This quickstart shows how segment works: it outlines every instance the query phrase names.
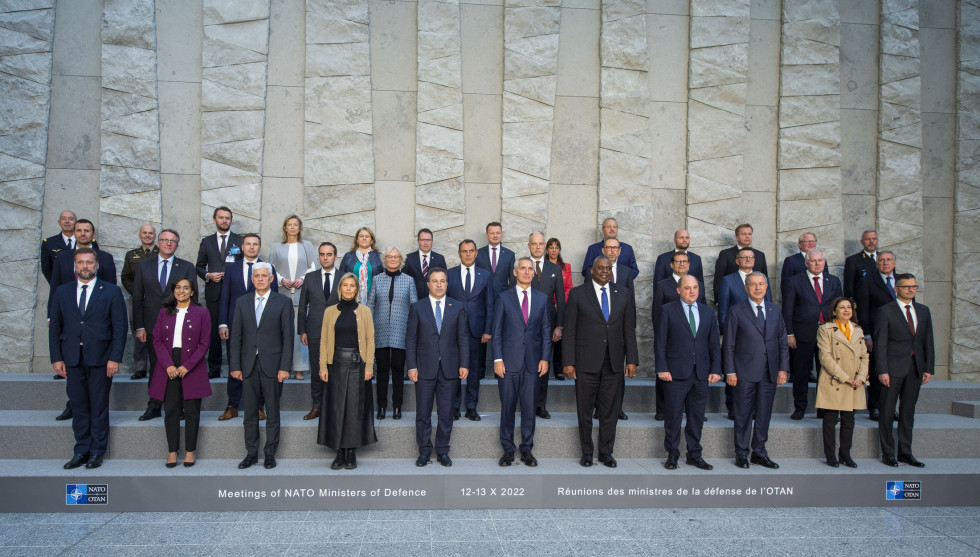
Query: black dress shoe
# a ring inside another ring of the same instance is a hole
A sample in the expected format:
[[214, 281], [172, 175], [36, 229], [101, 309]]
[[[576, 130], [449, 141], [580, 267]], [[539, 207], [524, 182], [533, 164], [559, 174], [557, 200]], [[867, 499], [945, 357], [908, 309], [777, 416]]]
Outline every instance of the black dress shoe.
[[346, 455], [344, 449], [338, 450], [335, 458], [332, 462], [330, 466], [331, 470], [338, 470], [343, 468], [344, 462]]
[[924, 463], [918, 460], [911, 454], [905, 455], [899, 455], [897, 459], [899, 462], [904, 463], [910, 465], [914, 467], [921, 468], [925, 467]]
[[753, 464], [757, 464], [770, 469], [778, 469], [779, 465], [773, 461], [767, 456], [763, 456], [755, 454], [750, 456], [750, 462]]
[[882, 456], [882, 463], [888, 466], [897, 468], [899, 466], [897, 459], [893, 456]]
[[698, 456], [699, 457], [688, 457], [686, 460], [686, 464], [689, 465], [694, 466], [702, 470], [712, 470], [713, 466], [706, 462], [702, 457]]
[[143, 414], [137, 419], [140, 421], [146, 421], [151, 420], [155, 418], [161, 417], [161, 411], [158, 409], [155, 410], [148, 407]]
[[877, 409], [869, 412], [869, 419], [873, 421], [878, 421], [880, 417], [880, 413]]
[[136, 380], [143, 379], [147, 377], [147, 374], [145, 370], [140, 370], [142, 371], [137, 371], [131, 375], [130, 379], [132, 380]]
[[383, 407], [379, 407], [377, 411], [377, 419], [382, 421], [385, 417], [386, 413], [386, 409]]
[[623, 421], [629, 420], [628, 419], [628, 417], [621, 409], [618, 414], [618, 420]]
[[498, 465], [502, 467], [508, 467], [512, 465], [514, 461], [514, 452], [505, 452], [498, 462]]
[[617, 463], [614, 457], [611, 455], [605, 456], [601, 455], [597, 458], [601, 463], [607, 467], [612, 468], [617, 468]]
[[104, 455], [93, 455], [88, 461], [85, 465], [85, 469], [93, 469], [97, 468], [101, 466], [103, 462]]
[[857, 468], [857, 463], [848, 455], [839, 454], [838, 456], [840, 464], [850, 468]]
[[247, 455], [238, 465], [238, 469], [246, 469], [257, 463], [258, 461], [257, 455]]
[[556, 374], [555, 379], [559, 381], [565, 381], [566, 379], [565, 375], [562, 373], [558, 373], [560, 374]]
[[417, 458], [416, 463], [415, 463], [417, 467], [423, 467], [427, 465], [430, 461], [430, 459], [429, 455], [421, 455]]
[[437, 455], [437, 459], [440, 464], [445, 467], [452, 467], [452, 461], [448, 455], [449, 454], [443, 454], [441, 455]]
[[837, 458], [836, 458], [832, 456], [827, 456], [826, 459], [826, 464], [831, 467], [836, 468], [838, 468], [840, 464]]
[[536, 411], [536, 416], [541, 418], [544, 419], [550, 419], [550, 414], [546, 409], [542, 408], [538, 408]]
[[344, 464], [344, 468], [348, 470], [352, 470], [357, 468], [355, 449], [348, 449], [346, 457]]
[[663, 413], [664, 412], [657, 411], [655, 414], [654, 419], [657, 421], [664, 421], [665, 417]]
[[55, 419], [58, 421], [71, 420], [73, 415], [70, 407], [66, 407], [61, 414], [58, 415]]
[[468, 407], [465, 414], [468, 419], [472, 421], [482, 421], [480, 416], [475, 409], [469, 409]]
[[263, 466], [267, 469], [272, 469], [278, 465], [274, 456], [266, 456], [264, 460]]
[[183, 462], [183, 466], [187, 468], [193, 467], [195, 465], [196, 461], [197, 460], [193, 461], [188, 462], [188, 461]]
[[672, 470], [676, 470], [678, 466], [678, 458], [673, 455], [668, 455], [668, 456], [664, 465], [665, 469]]
[[57, 374], [54, 374], [53, 378], [54, 380], [58, 380], [65, 379], [65, 377], [63, 377]]
[[592, 455], [583, 455], [580, 460], [580, 465], [584, 467], [591, 467], [593, 464], [593, 459]]
[[220, 376], [220, 370], [217, 370], [213, 371], [209, 371], [208, 374], [209, 379], [213, 379], [221, 377]]
[[794, 411], [790, 417], [793, 420], [802, 420], [805, 416], [805, 410], [798, 409], [794, 410]]
[[736, 456], [735, 463], [737, 467], [745, 469], [749, 469], [750, 465], [749, 461], [746, 457], [742, 456]]
[[459, 409], [455, 409], [453, 415], [453, 419], [454, 421], [458, 421], [460, 419], [461, 415]]
[[177, 467], [177, 463], [178, 464], [175, 460], [175, 462], [165, 462], [166, 468], [173, 468]]
[[539, 464], [536, 459], [530, 451], [521, 451], [521, 461], [527, 466], [531, 467], [535, 467]]
[[89, 458], [89, 454], [85, 454], [79, 455], [75, 454], [68, 462], [64, 464], [63, 468], [67, 470], [74, 469], [84, 465]]
[[729, 412], [727, 415], [727, 419], [730, 420], [734, 421], [735, 419], [735, 417], [733, 412]]
[[396, 420], [400, 420], [402, 417], [402, 413], [400, 407], [394, 407], [392, 415], [392, 419]]

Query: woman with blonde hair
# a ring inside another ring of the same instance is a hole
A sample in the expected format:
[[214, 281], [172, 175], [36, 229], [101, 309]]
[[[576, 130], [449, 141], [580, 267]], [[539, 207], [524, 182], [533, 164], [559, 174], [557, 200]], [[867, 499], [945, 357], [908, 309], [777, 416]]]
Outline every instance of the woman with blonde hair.
[[[299, 317], [296, 309], [298, 305], [300, 292], [306, 272], [316, 265], [318, 261], [313, 245], [309, 240], [302, 240], [303, 225], [301, 219], [294, 214], [285, 218], [282, 227], [282, 241], [271, 246], [269, 261], [277, 271], [281, 289], [280, 292], [292, 298], [294, 309], [294, 316]], [[303, 371], [310, 369], [308, 358], [308, 348], [300, 342], [293, 342], [293, 349], [294, 353], [293, 358], [296, 379], [301, 380], [305, 379]]]

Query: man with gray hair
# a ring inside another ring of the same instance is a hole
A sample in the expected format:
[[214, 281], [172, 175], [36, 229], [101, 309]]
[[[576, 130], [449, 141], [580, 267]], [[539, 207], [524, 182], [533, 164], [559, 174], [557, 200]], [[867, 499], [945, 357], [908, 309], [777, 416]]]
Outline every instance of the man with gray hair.
[[[588, 280], [590, 273], [590, 269], [595, 258], [603, 255], [602, 250], [605, 240], [611, 238], [618, 238], [618, 224], [615, 218], [609, 217], [602, 221], [602, 240], [589, 246], [583, 263], [582, 276]], [[619, 256], [619, 264], [623, 265], [631, 269], [632, 276], [635, 278], [639, 272], [633, 249], [629, 244], [622, 242], [620, 244], [621, 250]]]
[[826, 263], [823, 252], [818, 249], [810, 249], [806, 256], [806, 271], [789, 278], [783, 296], [782, 312], [786, 326], [787, 340], [790, 351], [790, 372], [793, 385], [794, 411], [790, 417], [794, 420], [802, 420], [805, 415], [807, 404], [808, 382], [811, 369], [819, 369], [819, 362], [816, 358], [816, 338], [819, 325], [833, 318], [831, 311], [832, 300], [843, 295], [840, 279], [826, 272]]
[[798, 244], [799, 251], [785, 258], [782, 263], [780, 279], [780, 291], [785, 292], [787, 288], [787, 284], [789, 279], [798, 274], [806, 271], [806, 255], [809, 250], [817, 248], [817, 239], [814, 233], [810, 232], [803, 232], [798, 239]]
[[[562, 325], [565, 313], [565, 294], [561, 269], [545, 257], [545, 235], [537, 230], [529, 235], [528, 247], [533, 268], [534, 274], [531, 280], [531, 288], [544, 294], [546, 298], [551, 332], [549, 340], [553, 343], [562, 339]], [[539, 384], [536, 405], [536, 415], [544, 419], [550, 419], [550, 414], [546, 407], [548, 389], [549, 373], [538, 377]], [[511, 286], [516, 285], [516, 276], [511, 278]]]

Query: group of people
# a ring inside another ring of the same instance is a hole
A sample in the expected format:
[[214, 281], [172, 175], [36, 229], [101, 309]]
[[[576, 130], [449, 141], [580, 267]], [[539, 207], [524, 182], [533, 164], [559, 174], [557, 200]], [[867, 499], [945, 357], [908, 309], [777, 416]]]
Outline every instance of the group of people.
[[[196, 265], [176, 257], [180, 234], [146, 225], [139, 230], [140, 247], [126, 253], [121, 278], [131, 297], [131, 320], [116, 280], [113, 258], [95, 245], [95, 225], [66, 210], [58, 217], [62, 232], [41, 243], [42, 270], [49, 281], [50, 353], [57, 377], [66, 377], [69, 402], [59, 419], [71, 418], [77, 443], [66, 469], [101, 466], [108, 443], [108, 392], [122, 357], [129, 326], [134, 334], [135, 380], [149, 376], [148, 403], [140, 421], [164, 416], [169, 468], [178, 465], [180, 422], [185, 421], [184, 466], [194, 465], [202, 399], [212, 395], [210, 379], [220, 377], [224, 346], [229, 364], [226, 407], [219, 421], [243, 415], [246, 455], [238, 468], [255, 466], [259, 455], [259, 421], [265, 420], [264, 468], [275, 468], [280, 426], [279, 401], [284, 381], [310, 369], [311, 409], [303, 419], [319, 421], [317, 442], [337, 451], [331, 469], [355, 469], [357, 449], [378, 441], [373, 422], [388, 417], [390, 381], [392, 419], [401, 419], [405, 376], [415, 384], [417, 467], [429, 464], [433, 452], [441, 465], [449, 467], [452, 423], [462, 417], [479, 422], [480, 381], [489, 369], [499, 381], [501, 466], [538, 464], [533, 452], [536, 418], [549, 419], [547, 396], [549, 380], [574, 380], [582, 466], [592, 466], [596, 452], [600, 463], [613, 468], [617, 420], [628, 419], [622, 407], [626, 378], [635, 376], [637, 363], [635, 278], [639, 272], [632, 246], [619, 241], [616, 219], [604, 220], [601, 241], [589, 246], [581, 272], [585, 283], [574, 287], [571, 266], [562, 260], [560, 240], [530, 233], [525, 256], [503, 246], [501, 223], [489, 222], [483, 248], [468, 238], [457, 245], [460, 264], [448, 269], [444, 256], [432, 250], [434, 233], [424, 228], [416, 236], [418, 250], [404, 255], [396, 246], [378, 251], [373, 231], [362, 226], [339, 263], [335, 244], [304, 241], [302, 219], [289, 215], [267, 262], [260, 260], [260, 235], [231, 233], [232, 211], [221, 206], [212, 213], [216, 232], [201, 239]], [[714, 308], [706, 303], [701, 257], [689, 250], [690, 234], [683, 229], [674, 234], [674, 249], [657, 256], [653, 280], [656, 383], [655, 418], [665, 422], [666, 469], [677, 469], [682, 421], [689, 465], [710, 470], [700, 446], [709, 383], [725, 380], [728, 417], [734, 421], [735, 465], [778, 468], [765, 449], [777, 384], [793, 383], [794, 420], [805, 417], [811, 370], [818, 370], [816, 407], [822, 419], [827, 464], [856, 466], [850, 455], [855, 411], [865, 409], [878, 421], [883, 462], [923, 466], [911, 453], [914, 412], [919, 386], [929, 381], [935, 364], [929, 309], [915, 301], [915, 276], [895, 273], [895, 254], [877, 250], [877, 233], [864, 232], [861, 252], [846, 259], [843, 282], [830, 273], [812, 232], [799, 237], [800, 252], [785, 259], [781, 270], [782, 307], [773, 303], [764, 253], [751, 247], [753, 228], [746, 223], [735, 230], [736, 245], [719, 252], [714, 272]], [[521, 443], [514, 444], [517, 404], [521, 405]], [[433, 445], [431, 416], [434, 405], [439, 419]], [[597, 452], [591, 436], [594, 418], [599, 428]], [[204, 306], [199, 305], [198, 279], [204, 280]], [[893, 416], [899, 421], [897, 447], [892, 430]]]

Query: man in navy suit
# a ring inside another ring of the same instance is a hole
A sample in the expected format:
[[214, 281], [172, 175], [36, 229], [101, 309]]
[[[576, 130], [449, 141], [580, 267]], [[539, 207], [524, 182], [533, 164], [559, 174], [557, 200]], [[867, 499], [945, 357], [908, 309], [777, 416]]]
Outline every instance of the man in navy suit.
[[[694, 276], [703, 284], [704, 280], [703, 275], [703, 268], [700, 256], [693, 252], [689, 251], [690, 240], [690, 236], [687, 230], [682, 229], [675, 232], [674, 239], [675, 249], [660, 254], [656, 259], [653, 280], [654, 285], [667, 278], [671, 278], [672, 272], [671, 262], [673, 254], [678, 253], [684, 253], [688, 255], [688, 273]], [[701, 297], [705, 296], [703, 287], [701, 290]]]
[[73, 419], [72, 426], [76, 442], [72, 459], [64, 465], [64, 469], [73, 469], [85, 464], [86, 468], [99, 468], [107, 450], [109, 434], [109, 395], [112, 377], [117, 371], [122, 360], [127, 334], [126, 306], [120, 289], [114, 284], [97, 279], [98, 259], [93, 249], [81, 247], [75, 250], [73, 256], [77, 279], [61, 286], [50, 300], [51, 316], [49, 327], [49, 351], [54, 370], [59, 376], [67, 378], [67, 392], [73, 407]]
[[[602, 250], [605, 240], [611, 238], [618, 238], [618, 224], [615, 218], [609, 217], [604, 220], [602, 224], [602, 232], [603, 238], [598, 242], [589, 246], [583, 262], [582, 276], [588, 279], [590, 274], [590, 270], [594, 261], [598, 256], [603, 255]], [[629, 244], [620, 242], [621, 250], [619, 257], [619, 264], [626, 266], [631, 270], [631, 274], [635, 278], [639, 272], [633, 249]]]
[[655, 329], [655, 353], [657, 377], [664, 385], [666, 410], [664, 447], [668, 454], [664, 467], [670, 470], [677, 468], [682, 417], [686, 412], [687, 420], [685, 431], [687, 451], [686, 463], [704, 470], [714, 468], [702, 458], [701, 436], [708, 394], [708, 384], [721, 380], [721, 359], [718, 329], [714, 311], [701, 300], [700, 283], [694, 276], [685, 275], [676, 290], [680, 299], [665, 305]]
[[726, 324], [722, 349], [724, 370], [727, 384], [735, 389], [734, 412], [734, 439], [737, 467], [748, 469], [751, 463], [774, 469], [779, 465], [769, 459], [765, 444], [767, 440], [773, 404], [777, 385], [785, 384], [788, 378], [789, 358], [785, 324], [779, 308], [766, 298], [768, 287], [767, 276], [754, 270], [746, 279], [747, 299], [733, 306]]
[[[508, 288], [516, 258], [513, 251], [501, 245], [502, 235], [502, 225], [498, 222], [487, 223], [485, 235], [489, 245], [479, 248], [476, 263], [477, 267], [490, 271], [495, 295]], [[481, 378], [486, 375], [487, 344], [481, 343], [479, 347], [478, 358], [479, 369], [472, 370]]]
[[[227, 265], [224, 270], [219, 307], [219, 335], [222, 340], [229, 341], [231, 333], [229, 326], [233, 323], [236, 304], [239, 297], [255, 290], [251, 279], [254, 265], [262, 260], [257, 256], [261, 248], [261, 239], [258, 234], [250, 233], [242, 236], [241, 249], [243, 253], [243, 258]], [[238, 416], [238, 409], [242, 396], [242, 381], [229, 375], [227, 384], [228, 404], [225, 411], [218, 417], [219, 421], [224, 421]], [[270, 288], [278, 293], [278, 278], [274, 267], [272, 267], [273, 280]], [[266, 415], [261, 404], [259, 410], [260, 420]], [[231, 350], [230, 341], [226, 349]]]
[[42, 240], [40, 258], [42, 274], [47, 282], [50, 283], [54, 260], [61, 251], [66, 249], [71, 250], [75, 248], [74, 237], [74, 227], [77, 217], [75, 213], [69, 210], [64, 210], [59, 215], [58, 222], [61, 232], [57, 234]]
[[[633, 311], [635, 320], [636, 303], [635, 298], [635, 291], [633, 285], [633, 275], [630, 268], [620, 262], [621, 258], [622, 245], [617, 238], [606, 238], [602, 243], [602, 254], [609, 259], [612, 264], [612, 272], [613, 274], [611, 282], [625, 288], [629, 299], [629, 304]], [[628, 420], [628, 417], [623, 410], [621, 405], [617, 415], [619, 420]], [[625, 400], [625, 375], [623, 379], [624, 397]]]
[[502, 292], [494, 309], [492, 345], [494, 364], [494, 372], [497, 376], [501, 402], [500, 439], [504, 453], [498, 462], [499, 466], [510, 466], [514, 461], [516, 447], [514, 443], [515, 412], [519, 401], [521, 408], [521, 427], [522, 441], [520, 446], [521, 460], [527, 466], [537, 466], [537, 460], [532, 454], [535, 425], [535, 414], [530, 410], [536, 406], [539, 377], [547, 376], [552, 353], [552, 327], [548, 309], [550, 302], [542, 292], [532, 288], [532, 280], [536, 274], [531, 258], [525, 257], [518, 261], [514, 273], [516, 281], [515, 287]]
[[209, 378], [216, 378], [220, 376], [222, 360], [221, 338], [219, 334], [219, 305], [225, 264], [242, 259], [242, 236], [230, 231], [233, 219], [232, 211], [227, 206], [219, 206], [213, 212], [213, 220], [217, 232], [201, 239], [196, 265], [198, 276], [205, 281], [204, 295], [212, 327], [208, 357]]
[[429, 295], [411, 306], [406, 331], [406, 365], [409, 379], [416, 383], [416, 441], [420, 452], [415, 466], [421, 467], [428, 465], [433, 447], [431, 431], [431, 416], [433, 404], [437, 406], [438, 425], [436, 437], [435, 449], [439, 463], [447, 467], [453, 465], [449, 455], [449, 445], [453, 424], [453, 414], [452, 407], [456, 385], [467, 377], [469, 371], [465, 366], [469, 359], [469, 336], [464, 304], [447, 296], [448, 282], [446, 271], [440, 268], [432, 268], [429, 273], [428, 283]]
[[[877, 356], [872, 335], [875, 328], [877, 314], [879, 309], [893, 302], [896, 298], [895, 285], [895, 268], [897, 261], [894, 252], [883, 250], [877, 253], [875, 270], [857, 282], [856, 298], [858, 322], [864, 332], [866, 348], [869, 354], [869, 369], [876, 369], [876, 360]], [[870, 373], [867, 392], [867, 403], [870, 420], [878, 421], [882, 411], [878, 406], [881, 400], [882, 386], [876, 373]]]
[[326, 308], [338, 302], [338, 285], [340, 281], [335, 265], [337, 253], [335, 244], [329, 242], [322, 242], [317, 250], [320, 268], [306, 273], [300, 294], [298, 306], [297, 332], [300, 336], [300, 342], [309, 348], [309, 360], [315, 371], [311, 375], [311, 387], [312, 409], [304, 416], [304, 420], [318, 419], [320, 413], [324, 384], [315, 366], [319, 366], [319, 354], [323, 315]]
[[799, 252], [789, 256], [784, 259], [781, 269], [780, 290], [784, 299], [789, 279], [798, 274], [806, 271], [806, 256], [808, 251], [817, 247], [816, 235], [810, 232], [805, 232], [799, 236], [798, 243]]
[[[462, 364], [468, 369], [477, 369], [480, 346], [490, 341], [492, 330], [493, 311], [496, 295], [489, 272], [476, 266], [477, 249], [474, 241], [466, 239], [459, 243], [458, 252], [461, 264], [446, 271], [448, 283], [447, 296], [464, 304], [467, 321], [469, 359]], [[465, 401], [466, 409], [465, 416], [473, 421], [481, 421], [477, 410], [480, 386], [480, 376], [476, 373], [467, 375]], [[455, 419], [459, 418], [461, 405], [463, 401], [461, 380], [457, 386], [453, 410]]]
[[861, 251], [846, 258], [844, 268], [843, 289], [844, 295], [853, 299], [857, 296], [858, 288], [861, 281], [868, 276], [873, 274], [876, 268], [878, 236], [877, 232], [873, 230], [864, 231], [860, 240], [862, 247]]
[[599, 461], [611, 469], [617, 466], [613, 453], [618, 413], [623, 393], [623, 381], [619, 376], [635, 377], [638, 356], [635, 331], [635, 317], [629, 306], [628, 295], [622, 287], [611, 283], [612, 263], [604, 256], [600, 256], [592, 263], [592, 280], [572, 289], [566, 307], [563, 331], [563, 362], [565, 376], [575, 381], [577, 414], [582, 456], [579, 463], [585, 468], [593, 465], [592, 423], [594, 410], [598, 407], [599, 419]]
[[[157, 242], [158, 254], [140, 262], [135, 271], [132, 298], [133, 315], [132, 324], [134, 335], [137, 341], [145, 343], [152, 348], [148, 351], [149, 373], [151, 377], [157, 361], [156, 351], [152, 349], [153, 343], [152, 333], [166, 297], [172, 293], [174, 284], [181, 279], [186, 279], [195, 285], [197, 279], [194, 266], [188, 261], [175, 257], [179, 242], [179, 235], [175, 230], [166, 229], [160, 232]], [[150, 398], [146, 410], [138, 421], [145, 421], [161, 416], [162, 401]], [[145, 371], [141, 376], [135, 373], [134, 377], [141, 378], [146, 376]]]
[[[736, 245], [720, 251], [716, 262], [713, 280], [713, 286], [716, 305], [720, 304], [720, 297], [719, 292], [723, 278], [737, 271], [740, 266], [736, 260], [740, 251], [747, 248], [753, 251], [753, 262], [752, 270], [759, 271], [768, 276], [766, 257], [762, 251], [751, 248], [754, 230], [751, 224], [745, 223], [737, 226], [735, 230]], [[720, 323], [724, 322], [719, 314]]]
[[783, 295], [783, 303], [782, 310], [787, 329], [788, 345], [790, 349], [790, 375], [793, 387], [794, 411], [790, 417], [795, 420], [801, 420], [805, 415], [807, 406], [808, 384], [811, 370], [819, 370], [819, 361], [816, 357], [816, 347], [817, 331], [819, 325], [832, 318], [831, 307], [832, 300], [843, 295], [840, 280], [825, 271], [826, 263], [823, 252], [818, 249], [812, 249], [807, 252], [806, 271], [788, 279]]
[[[529, 235], [528, 247], [534, 272], [531, 281], [531, 287], [544, 295], [546, 299], [550, 324], [552, 331], [549, 335], [551, 342], [559, 342], [562, 338], [562, 323], [565, 312], [565, 297], [562, 273], [560, 268], [545, 257], [545, 250], [546, 246], [544, 233], [534, 232]], [[547, 400], [549, 376], [546, 374], [539, 377], [539, 382], [536, 406], [536, 415], [544, 419], [550, 419], [550, 414], [547, 409]], [[516, 280], [512, 280], [512, 285], [516, 284]]]
[[417, 295], [422, 298], [428, 295], [427, 284], [427, 277], [429, 269], [438, 267], [446, 269], [447, 265], [444, 256], [432, 250], [433, 240], [433, 232], [427, 228], [423, 228], [418, 231], [417, 238], [418, 250], [407, 254], [403, 271], [414, 279]]

